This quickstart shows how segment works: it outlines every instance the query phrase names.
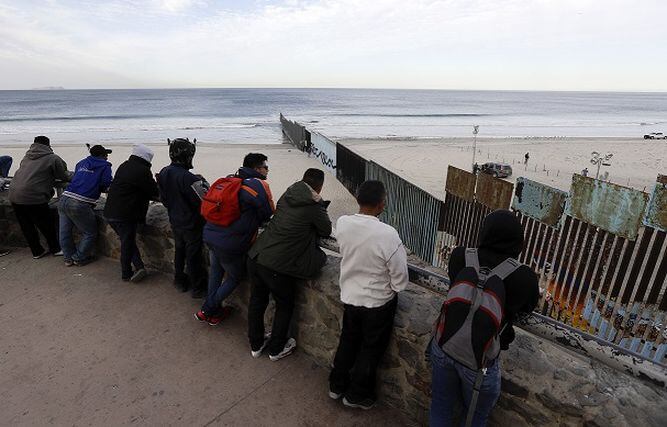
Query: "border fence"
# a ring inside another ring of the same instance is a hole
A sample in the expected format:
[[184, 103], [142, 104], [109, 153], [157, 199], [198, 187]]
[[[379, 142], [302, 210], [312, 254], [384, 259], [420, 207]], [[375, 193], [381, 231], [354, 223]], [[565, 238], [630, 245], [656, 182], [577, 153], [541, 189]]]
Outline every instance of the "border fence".
[[[521, 221], [525, 234], [524, 248], [519, 260], [534, 269], [539, 276], [542, 295], [537, 311], [546, 319], [581, 332], [610, 348], [627, 352], [637, 359], [651, 361], [665, 368], [667, 361], [667, 176], [659, 175], [652, 194], [574, 174], [569, 193], [520, 177], [515, 184], [484, 174], [476, 174], [450, 166], [447, 173], [444, 202], [374, 162], [367, 160], [347, 147], [324, 138], [336, 147], [335, 173], [339, 181], [353, 194], [365, 179], [378, 179], [387, 186], [389, 196], [382, 220], [396, 228], [407, 247], [423, 260], [437, 267], [446, 268], [451, 250], [456, 246], [475, 246], [484, 217], [494, 209], [512, 209]], [[310, 144], [295, 142], [305, 141], [307, 130], [297, 123], [286, 119], [281, 115], [283, 130], [295, 146], [305, 152]]]

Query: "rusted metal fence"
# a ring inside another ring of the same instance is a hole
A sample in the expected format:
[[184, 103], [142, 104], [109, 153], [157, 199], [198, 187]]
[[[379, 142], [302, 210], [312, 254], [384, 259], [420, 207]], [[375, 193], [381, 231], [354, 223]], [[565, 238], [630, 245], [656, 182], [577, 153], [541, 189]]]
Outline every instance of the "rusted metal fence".
[[366, 179], [380, 180], [385, 186], [388, 194], [386, 207], [379, 219], [396, 228], [405, 245], [423, 260], [433, 263], [435, 254], [436, 242], [442, 202], [422, 189], [398, 176], [372, 161], [367, 161], [366, 166]]
[[336, 146], [336, 177], [353, 195], [365, 179], [377, 179], [385, 183], [389, 195], [387, 209], [382, 219], [397, 229], [408, 248], [425, 261], [446, 269], [450, 251], [455, 245], [475, 246], [484, 217], [496, 208], [513, 209], [524, 227], [525, 243], [520, 259], [538, 273], [543, 294], [537, 312], [566, 328], [572, 328], [638, 357], [667, 367], [667, 176], [660, 175], [651, 194], [576, 175], [569, 193], [523, 178], [518, 178], [515, 184], [482, 174], [478, 175], [450, 166], [447, 175], [445, 201], [440, 200], [379, 165], [365, 159], [338, 142]]

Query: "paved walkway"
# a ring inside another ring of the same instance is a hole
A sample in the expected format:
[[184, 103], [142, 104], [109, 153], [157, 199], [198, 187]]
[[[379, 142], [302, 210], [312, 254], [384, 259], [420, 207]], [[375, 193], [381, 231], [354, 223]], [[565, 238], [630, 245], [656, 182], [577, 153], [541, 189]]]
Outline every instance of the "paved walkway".
[[300, 352], [278, 362], [251, 358], [245, 335], [245, 321], [237, 315], [216, 328], [195, 321], [192, 315], [200, 303], [173, 289], [169, 276], [155, 274], [139, 285], [121, 282], [118, 262], [103, 259], [84, 267], [65, 267], [60, 258], [33, 260], [27, 249], [18, 249], [0, 260], [0, 425], [122, 425], [133, 424], [156, 425], [255, 425], [288, 426], [402, 425], [402, 418], [392, 408], [380, 407], [370, 411], [351, 410], [327, 397], [327, 370], [320, 368]]

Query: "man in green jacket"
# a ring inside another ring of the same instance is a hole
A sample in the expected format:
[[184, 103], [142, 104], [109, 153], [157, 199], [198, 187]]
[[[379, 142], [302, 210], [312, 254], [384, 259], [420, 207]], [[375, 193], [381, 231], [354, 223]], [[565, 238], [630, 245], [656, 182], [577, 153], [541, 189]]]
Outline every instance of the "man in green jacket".
[[[248, 253], [249, 276], [252, 284], [248, 315], [249, 337], [252, 357], [258, 358], [267, 347], [270, 360], [276, 361], [292, 353], [297, 346], [294, 338], [288, 338], [288, 331], [293, 312], [298, 280], [316, 278], [326, 261], [326, 255], [318, 245], [319, 238], [330, 236], [332, 228], [327, 211], [328, 203], [322, 200], [320, 194], [324, 180], [324, 172], [318, 169], [308, 169], [301, 180], [290, 186], [279, 200], [273, 217]], [[265, 339], [264, 328], [264, 315], [271, 294], [276, 304], [271, 336]]]

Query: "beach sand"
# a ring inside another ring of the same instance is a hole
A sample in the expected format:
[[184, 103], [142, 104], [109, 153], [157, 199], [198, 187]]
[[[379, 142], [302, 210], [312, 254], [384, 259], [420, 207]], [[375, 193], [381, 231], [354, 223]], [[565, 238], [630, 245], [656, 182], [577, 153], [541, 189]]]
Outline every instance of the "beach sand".
[[[201, 174], [211, 183], [218, 178], [235, 172], [242, 164], [243, 157], [250, 152], [260, 152], [267, 155], [270, 169], [268, 179], [276, 202], [289, 185], [301, 179], [305, 170], [310, 167], [323, 169], [321, 163], [289, 145], [283, 144], [246, 145], [198, 144], [194, 162], [193, 172]], [[334, 223], [339, 216], [358, 212], [356, 202], [352, 196], [331, 174], [327, 173], [322, 194], [323, 198], [332, 202], [329, 208], [329, 215]], [[66, 161], [69, 169], [73, 170], [77, 162], [89, 154], [83, 145], [53, 145], [54, 152]], [[168, 145], [164, 144], [147, 144], [156, 152], [152, 164], [152, 171], [156, 173], [169, 164]], [[132, 145], [107, 145], [114, 152], [108, 156], [114, 170], [131, 155]], [[10, 171], [10, 176], [15, 172], [29, 145], [20, 146], [14, 145], [0, 147], [0, 155], [9, 155], [13, 157], [14, 162]]]
[[[476, 162], [480, 164], [490, 161], [504, 162], [511, 165], [514, 173], [509, 180], [513, 181], [520, 176], [565, 190], [569, 189], [573, 173], [580, 173], [584, 168], [588, 168], [590, 176], [595, 177], [596, 168], [590, 161], [592, 151], [614, 154], [610, 167], [601, 167], [601, 174], [608, 170], [610, 182], [651, 192], [659, 173], [667, 174], [667, 141], [624, 138], [478, 138]], [[470, 171], [472, 163], [472, 138], [442, 138], [425, 140], [393, 139], [344, 139], [338, 140], [366, 158], [374, 161], [439, 198], [444, 198], [447, 166], [452, 165]], [[527, 165], [523, 165], [525, 152], [531, 154]]]

